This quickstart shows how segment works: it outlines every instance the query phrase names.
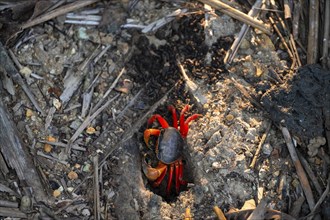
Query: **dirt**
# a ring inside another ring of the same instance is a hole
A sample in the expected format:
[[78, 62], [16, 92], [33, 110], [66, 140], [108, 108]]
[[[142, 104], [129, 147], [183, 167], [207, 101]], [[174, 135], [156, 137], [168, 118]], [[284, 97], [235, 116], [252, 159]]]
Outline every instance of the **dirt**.
[[[122, 19], [115, 19], [109, 23], [103, 21], [101, 28], [65, 24], [59, 19], [36, 26], [23, 39], [13, 51], [20, 63], [29, 69], [21, 73], [46, 114], [55, 111], [51, 122], [46, 127], [46, 117], [37, 112], [20, 87], [15, 87], [15, 94], [9, 95], [8, 91], [2, 90], [2, 96], [21, 131], [23, 140], [29, 149], [44, 178], [46, 192], [57, 201], [49, 206], [51, 213], [60, 218], [95, 218], [93, 211], [95, 207], [93, 174], [96, 154], [99, 162], [100, 219], [183, 219], [188, 207], [193, 219], [216, 219], [212, 207], [217, 206], [227, 213], [231, 208], [240, 209], [246, 201], [252, 199], [259, 202], [262, 196], [268, 199], [268, 207], [286, 213], [293, 207], [291, 201], [296, 201], [303, 193], [281, 133], [278, 128], [282, 120], [299, 143], [299, 149], [309, 162], [325, 190], [328, 165], [319, 152], [329, 153], [326, 144], [324, 110], [329, 104], [322, 99], [329, 92], [329, 72], [321, 69], [317, 66], [307, 66], [294, 73], [289, 71], [290, 62], [284, 51], [279, 51], [269, 36], [250, 30], [232, 65], [225, 65], [223, 60], [234, 39], [234, 35], [240, 30], [241, 23], [223, 14], [217, 17], [218, 24], [207, 27], [201, 5], [193, 3], [186, 5], [194, 12], [178, 17], [154, 33], [144, 34], [134, 29], [119, 29]], [[158, 188], [153, 188], [142, 171], [143, 154], [146, 150], [143, 135], [149, 117], [156, 113], [162, 115], [171, 124], [171, 115], [166, 106], [174, 105], [178, 114], [187, 103], [192, 107], [187, 115], [198, 113], [202, 116], [191, 123], [183, 154], [184, 166], [184, 179], [190, 183], [177, 195], [165, 196], [166, 179]], [[90, 133], [83, 131], [74, 142], [72, 149], [68, 155], [65, 147], [53, 146], [50, 152], [45, 152], [45, 144], [41, 142], [51, 136], [65, 145], [88, 114], [82, 115], [82, 95], [92, 92], [92, 108], [107, 91], [124, 66], [126, 70], [107, 99], [115, 98], [113, 102], [88, 125], [96, 130]], [[128, 12], [129, 8], [114, 4], [114, 8], [121, 8], [118, 16], [127, 17], [141, 24], [148, 24], [180, 7], [176, 2], [141, 0]], [[188, 89], [177, 65], [177, 59], [181, 62], [189, 77], [197, 86], [199, 91], [207, 101], [201, 105]], [[95, 52], [103, 50], [104, 46], [99, 47], [100, 42], [110, 43], [110, 48], [98, 62], [90, 64], [85, 71], [80, 71], [81, 64]], [[83, 79], [70, 99], [62, 96], [64, 90], [72, 86], [63, 82], [74, 73], [82, 75]], [[270, 125], [270, 130], [255, 167], [250, 169], [250, 164], [262, 137]], [[256, 106], [240, 92], [235, 83], [242, 85], [262, 107]], [[309, 211], [305, 202], [299, 216], [307, 215]], [[78, 178], [69, 179], [70, 170], [78, 173]], [[210, 39], [207, 33], [211, 30], [218, 35]], [[55, 196], [53, 192], [61, 188], [60, 195]], [[31, 73], [37, 73], [42, 79], [34, 77]], [[92, 90], [89, 86], [97, 79]], [[50, 159], [37, 153], [41, 151]], [[107, 10], [113, 10], [109, 4]], [[221, 24], [227, 26], [223, 30]]]

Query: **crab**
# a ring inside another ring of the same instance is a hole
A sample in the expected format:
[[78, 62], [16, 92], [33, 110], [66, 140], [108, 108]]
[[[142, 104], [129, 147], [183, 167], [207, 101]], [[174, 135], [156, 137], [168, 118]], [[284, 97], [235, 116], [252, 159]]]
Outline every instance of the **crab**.
[[182, 155], [189, 128], [189, 123], [202, 115], [198, 114], [194, 114], [185, 119], [184, 115], [189, 109], [189, 105], [186, 105], [181, 112], [179, 120], [179, 127], [175, 108], [169, 105], [168, 109], [172, 114], [173, 122], [173, 126], [169, 126], [168, 122], [160, 115], [156, 114], [150, 117], [148, 121], [148, 127], [152, 125], [155, 120], [157, 119], [162, 129], [152, 128], [147, 128], [144, 132], [144, 140], [147, 146], [150, 148], [149, 140], [151, 136], [156, 136], [157, 138], [154, 149], [158, 162], [157, 166], [153, 167], [147, 163], [143, 163], [143, 170], [148, 180], [153, 181], [153, 186], [157, 187], [161, 184], [168, 170], [168, 180], [166, 190], [166, 195], [169, 195], [171, 190], [173, 178], [173, 174], [175, 174], [175, 189], [177, 194], [179, 194], [181, 186], [186, 186], [187, 182], [183, 178], [183, 166]]

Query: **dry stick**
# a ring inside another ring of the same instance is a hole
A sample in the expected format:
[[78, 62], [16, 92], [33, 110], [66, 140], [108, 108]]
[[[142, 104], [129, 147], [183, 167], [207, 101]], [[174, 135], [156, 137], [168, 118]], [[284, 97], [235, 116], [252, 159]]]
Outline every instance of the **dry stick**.
[[319, 195], [320, 197], [322, 193], [322, 189], [321, 186], [318, 181], [312, 170], [307, 161], [299, 151], [297, 151], [298, 156], [305, 170], [312, 182], [315, 188]]
[[284, 31], [286, 32], [289, 37], [289, 42], [290, 50], [293, 54], [293, 55], [297, 62], [299, 67], [302, 65], [300, 59], [296, 46], [293, 36], [294, 35], [290, 32], [285, 23], [279, 14], [280, 13], [275, 12], [276, 16], [277, 16], [278, 20], [282, 26]]
[[121, 72], [119, 74], [112, 84], [103, 96], [98, 102], [92, 109], [90, 112], [93, 113], [95, 112], [107, 97], [110, 93], [115, 87], [120, 78], [123, 74], [125, 72], [125, 68], [122, 68]]
[[221, 209], [217, 206], [215, 206], [214, 205], [213, 210], [215, 213], [218, 219], [219, 220], [226, 220], [226, 218], [224, 214]]
[[284, 15], [285, 19], [290, 19], [291, 17], [291, 11], [288, 0], [284, 0]]
[[271, 30], [270, 27], [266, 26], [263, 22], [253, 18], [246, 14], [218, 0], [198, 0], [201, 2], [205, 4], [207, 4], [223, 13], [228, 15], [236, 19], [253, 27], [256, 28], [269, 35], [271, 34]]
[[20, 27], [23, 29], [25, 29], [36, 25], [44, 22], [50, 20], [59, 16], [67, 13], [81, 8], [94, 3], [98, 2], [100, 0], [85, 0], [83, 1], [76, 1], [72, 3], [65, 5], [50, 12], [46, 14], [40, 16], [32, 20], [27, 22]]
[[99, 164], [98, 155], [95, 155], [93, 158], [94, 176], [93, 180], [94, 186], [93, 185], [94, 199], [94, 218], [97, 220], [101, 219], [100, 218], [100, 201], [99, 192], [100, 194], [99, 187], [99, 181], [98, 164]]
[[32, 103], [37, 110], [38, 111], [40, 112], [42, 116], [45, 116], [46, 115], [44, 111], [43, 111], [34, 97], [34, 96], [19, 73], [15, 67], [15, 66], [12, 59], [11, 59], [6, 51], [5, 47], [3, 46], [1, 42], [0, 43], [0, 65], [1, 63], [4, 69], [10, 77], [11, 78], [21, 87]]
[[292, 22], [292, 31], [293, 37], [294, 39], [298, 39], [299, 27], [300, 18], [301, 4], [299, 1], [294, 1], [294, 8]]
[[[223, 62], [229, 64], [232, 63], [233, 59], [235, 56], [243, 40], [249, 29], [250, 25], [244, 24], [243, 25], [238, 35], [233, 43], [231, 47], [226, 54], [226, 55]], [[249, 12], [248, 15], [254, 18], [255, 17], [257, 16], [260, 10], [259, 9], [261, 6], [263, 2], [263, 0], [257, 0]]]
[[318, 52], [318, 41], [319, 13], [319, 0], [310, 0], [309, 3], [309, 27], [308, 36], [307, 55], [307, 64], [312, 64], [317, 62]]
[[263, 108], [257, 100], [250, 94], [252, 92], [247, 91], [244, 87], [233, 78], [229, 79], [234, 83], [234, 85], [248, 100], [253, 104], [260, 109], [264, 109]]
[[327, 186], [325, 190], [320, 198], [314, 207], [311, 212], [311, 214], [315, 213], [316, 211], [319, 207], [329, 194], [330, 186], [330, 174], [328, 178], [327, 182], [328, 180]]
[[286, 41], [280, 31], [276, 25], [276, 24], [272, 18], [273, 17], [269, 17], [269, 19], [271, 23], [272, 24], [274, 29], [278, 35], [280, 37], [281, 41], [285, 47], [287, 51], [289, 56], [290, 56], [291, 60], [294, 60], [294, 57], [287, 43], [286, 42]]
[[197, 103], [200, 108], [203, 108], [203, 105], [207, 103], [207, 99], [198, 88], [198, 86], [190, 79], [186, 73], [186, 72], [183, 66], [177, 58], [177, 64], [179, 68], [183, 78], [185, 82], [189, 92], [195, 99]]
[[310, 209], [311, 210], [315, 207], [315, 202], [312, 191], [305, 172], [303, 168], [299, 159], [292, 141], [291, 136], [287, 128], [285, 127], [281, 127], [281, 130], [285, 140], [288, 149], [291, 157], [295, 166], [297, 173], [299, 179], [305, 195], [307, 201]]
[[267, 128], [261, 139], [257, 149], [250, 165], [250, 168], [253, 169], [255, 168], [255, 165], [258, 157], [260, 153], [262, 147], [265, 142], [270, 130], [272, 123], [270, 122], [266, 122], [268, 123]]
[[191, 220], [192, 219], [191, 214], [191, 209], [190, 208], [186, 208], [184, 220]]
[[[323, 68], [326, 68], [327, 66], [327, 62], [329, 58], [328, 59], [329, 50], [329, 46], [328, 42], [329, 42], [330, 17], [330, 1], [328, 0], [326, 1], [325, 2], [325, 7], [324, 24], [324, 29], [323, 46], [322, 58], [321, 59]], [[330, 69], [330, 66], [329, 67]], [[329, 141], [328, 142], [329, 144]]]
[[69, 153], [71, 149], [73, 143], [79, 136], [86, 127], [100, 114], [103, 110], [109, 106], [111, 102], [112, 102], [120, 96], [120, 93], [113, 97], [113, 98], [109, 100], [102, 106], [98, 109], [91, 115], [86, 117], [86, 118], [82, 124], [79, 127], [69, 141], [67, 147], [66, 152]]
[[289, 42], [294, 54], [298, 64], [298, 67], [302, 66], [302, 65], [298, 51], [296, 45], [293, 35], [293, 34], [290, 33], [289, 38]]

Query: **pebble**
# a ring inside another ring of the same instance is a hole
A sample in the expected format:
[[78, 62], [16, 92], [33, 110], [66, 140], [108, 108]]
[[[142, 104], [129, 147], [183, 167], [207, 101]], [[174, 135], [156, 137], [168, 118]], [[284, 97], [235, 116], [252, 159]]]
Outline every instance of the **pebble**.
[[89, 209], [86, 208], [82, 210], [82, 215], [88, 217], [92, 214], [91, 213]]
[[212, 164], [212, 168], [216, 169], [220, 169], [221, 167], [221, 163], [216, 161], [217, 162], [213, 162]]
[[267, 143], [263, 145], [262, 149], [263, 155], [264, 153], [267, 157], [268, 156], [272, 153], [273, 149], [273, 147], [268, 143]]
[[30, 197], [28, 196], [23, 196], [20, 203], [20, 207], [21, 211], [28, 211], [30, 210], [32, 206], [32, 202]]
[[255, 128], [249, 128], [247, 133], [246, 136], [246, 140], [251, 142], [254, 143], [257, 141], [258, 137], [257, 132]]

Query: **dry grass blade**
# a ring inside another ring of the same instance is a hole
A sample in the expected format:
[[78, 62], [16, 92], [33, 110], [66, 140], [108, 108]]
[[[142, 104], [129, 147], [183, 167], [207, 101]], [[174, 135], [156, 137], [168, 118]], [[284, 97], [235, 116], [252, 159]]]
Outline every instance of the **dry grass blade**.
[[99, 180], [98, 165], [99, 161], [98, 159], [98, 155], [94, 156], [93, 158], [94, 176], [93, 181], [94, 187], [93, 185], [94, 199], [94, 218], [97, 220], [101, 219], [100, 218], [100, 199]]
[[308, 36], [307, 55], [307, 64], [312, 64], [317, 62], [318, 58], [318, 47], [319, 49], [318, 42], [318, 38], [319, 38], [318, 34], [319, 22], [319, 0], [310, 0], [309, 3], [309, 23]]
[[[244, 24], [241, 29], [241, 30], [235, 40], [231, 47], [226, 54], [225, 58], [224, 59], [224, 63], [226, 63], [230, 64], [233, 60], [244, 38], [248, 31], [250, 26], [246, 24]], [[248, 15], [252, 17], [256, 17], [258, 14], [260, 10], [259, 9], [261, 6], [263, 2], [263, 0], [257, 0], [250, 11], [249, 11]]]
[[[304, 192], [307, 202], [309, 206], [310, 210], [313, 210], [315, 203], [314, 197], [306, 174], [302, 166], [294, 146], [292, 141], [291, 136], [287, 128], [285, 127], [281, 127], [281, 130], [286, 143], [288, 149], [292, 160], [295, 166], [297, 174]], [[316, 218], [314, 219], [318, 219], [317, 215]]]
[[226, 220], [227, 219], [222, 211], [218, 206], [214, 206], [213, 209], [213, 210], [215, 213], [218, 219], [219, 220]]
[[198, 0], [201, 2], [205, 4], [207, 4], [223, 13], [228, 15], [236, 19], [253, 27], [256, 28], [269, 35], [271, 34], [271, 29], [267, 26], [261, 21], [255, 19], [236, 9], [218, 0]]
[[258, 146], [255, 154], [250, 165], [250, 168], [253, 169], [254, 169], [257, 159], [261, 151], [261, 149], [266, 140], [267, 137], [271, 127], [272, 123], [268, 122], [266, 123], [268, 123], [267, 128], [265, 133], [263, 134]]
[[59, 16], [67, 13], [84, 7], [91, 4], [98, 2], [100, 0], [86, 0], [84, 1], [76, 1], [58, 8], [44, 15], [42, 15], [32, 20], [27, 22], [20, 27], [23, 29], [25, 29], [36, 25], [44, 22], [50, 20]]

